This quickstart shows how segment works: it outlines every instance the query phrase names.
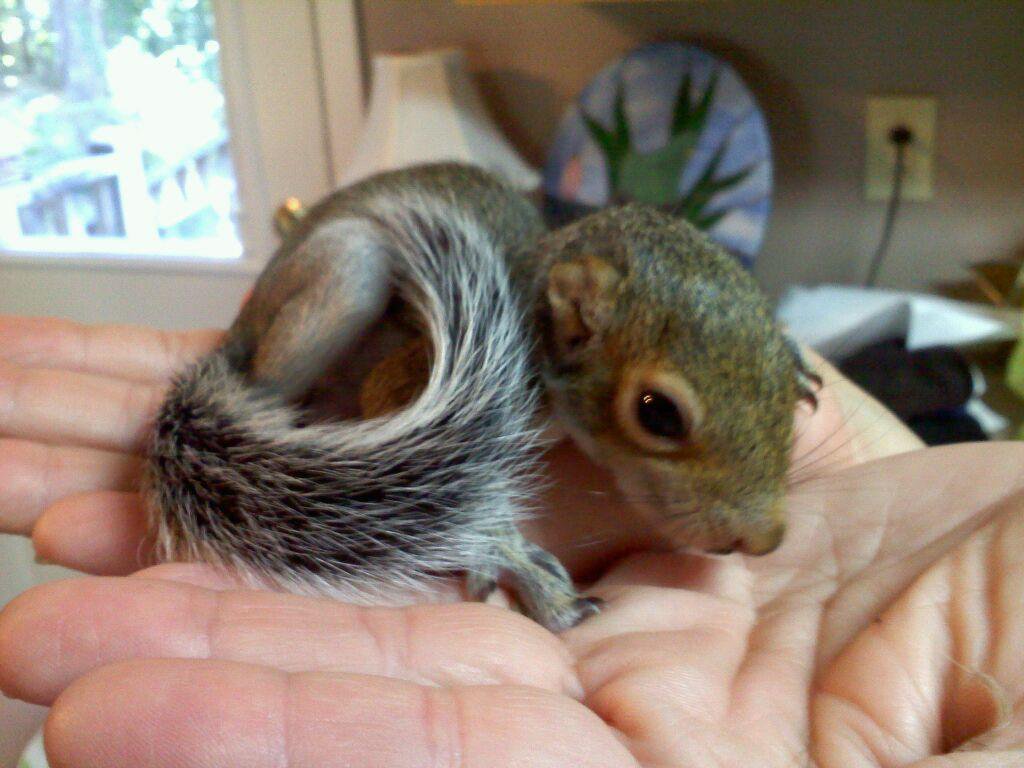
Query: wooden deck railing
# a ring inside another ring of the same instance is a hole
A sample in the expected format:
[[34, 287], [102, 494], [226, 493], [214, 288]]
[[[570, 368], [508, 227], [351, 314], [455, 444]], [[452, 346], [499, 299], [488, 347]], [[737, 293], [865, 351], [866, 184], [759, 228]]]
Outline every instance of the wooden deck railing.
[[211, 184], [230, 178], [227, 132], [214, 136], [174, 161], [161, 161], [147, 169], [141, 146], [131, 131], [119, 126], [107, 126], [94, 132], [90, 155], [60, 162], [29, 178], [0, 183], [0, 243], [20, 241], [26, 236], [41, 235], [73, 238], [110, 237], [151, 240], [174, 233], [176, 228], [214, 205]]

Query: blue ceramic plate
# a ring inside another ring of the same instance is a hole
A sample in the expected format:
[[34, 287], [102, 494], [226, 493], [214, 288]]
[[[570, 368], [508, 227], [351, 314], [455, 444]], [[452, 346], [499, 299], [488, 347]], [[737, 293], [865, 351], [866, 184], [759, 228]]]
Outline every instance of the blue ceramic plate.
[[772, 174], [770, 140], [764, 115], [732, 67], [698, 47], [675, 43], [643, 46], [604, 68], [585, 89], [565, 117], [549, 153], [544, 180], [546, 207], [554, 221], [564, 221], [605, 205], [635, 200], [653, 204], [691, 221], [750, 266], [760, 247], [770, 209]]

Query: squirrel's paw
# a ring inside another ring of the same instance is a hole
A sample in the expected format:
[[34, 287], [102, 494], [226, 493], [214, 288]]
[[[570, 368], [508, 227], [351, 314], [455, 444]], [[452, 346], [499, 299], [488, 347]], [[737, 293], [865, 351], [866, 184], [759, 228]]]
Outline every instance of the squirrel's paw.
[[483, 601], [493, 592], [499, 582], [508, 584], [525, 614], [552, 632], [559, 632], [572, 627], [600, 611], [602, 601], [597, 598], [579, 596], [567, 571], [556, 557], [515, 533], [509, 542], [504, 542], [497, 547], [497, 562], [489, 569], [467, 573], [466, 588], [471, 599]]
[[465, 590], [470, 600], [480, 602], [485, 602], [498, 587], [498, 574], [490, 572], [483, 573], [479, 571], [471, 571], [466, 573], [465, 582]]
[[818, 399], [818, 394], [823, 384], [822, 379], [818, 374], [811, 371], [808, 372], [798, 371], [798, 384], [800, 399], [808, 403], [813, 411], [817, 410], [819, 402]]
[[799, 346], [794, 340], [787, 336], [785, 340], [793, 356], [796, 369], [798, 391], [800, 399], [808, 403], [814, 411], [818, 409], [818, 393], [823, 387], [822, 377], [810, 366]]
[[529, 616], [553, 632], [560, 632], [578, 625], [586, 619], [600, 612], [604, 601], [594, 597], [581, 597], [573, 590], [570, 595], [560, 595], [543, 604], [535, 605], [534, 609], [526, 611]]

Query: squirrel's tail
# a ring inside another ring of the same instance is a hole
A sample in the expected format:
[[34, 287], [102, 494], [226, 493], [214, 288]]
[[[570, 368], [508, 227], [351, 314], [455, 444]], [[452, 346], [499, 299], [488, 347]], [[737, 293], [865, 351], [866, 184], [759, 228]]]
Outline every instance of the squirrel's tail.
[[419, 313], [433, 350], [430, 378], [420, 397], [402, 410], [372, 420], [306, 425], [299, 411], [274, 392], [250, 385], [222, 349], [199, 361], [174, 382], [155, 424], [146, 487], [152, 524], [161, 558], [198, 560], [227, 565], [289, 588], [373, 593], [386, 585], [419, 586], [432, 575], [486, 564], [495, 538], [517, 521], [534, 467], [536, 395], [530, 365], [531, 343], [519, 303], [510, 287], [504, 244], [469, 207], [456, 205], [434, 191], [394, 189], [361, 202], [353, 215], [365, 223], [392, 266], [396, 288]]

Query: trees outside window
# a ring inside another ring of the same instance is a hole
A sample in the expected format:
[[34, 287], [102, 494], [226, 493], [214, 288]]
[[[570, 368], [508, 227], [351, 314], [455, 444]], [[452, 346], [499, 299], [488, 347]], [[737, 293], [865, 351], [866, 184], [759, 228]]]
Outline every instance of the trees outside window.
[[156, 240], [197, 239], [209, 241], [211, 255], [238, 256], [241, 251], [235, 224], [237, 205], [219, 70], [219, 47], [209, 0], [0, 0], [0, 244], [31, 245], [32, 238], [75, 240], [94, 238], [127, 238], [141, 244]]

